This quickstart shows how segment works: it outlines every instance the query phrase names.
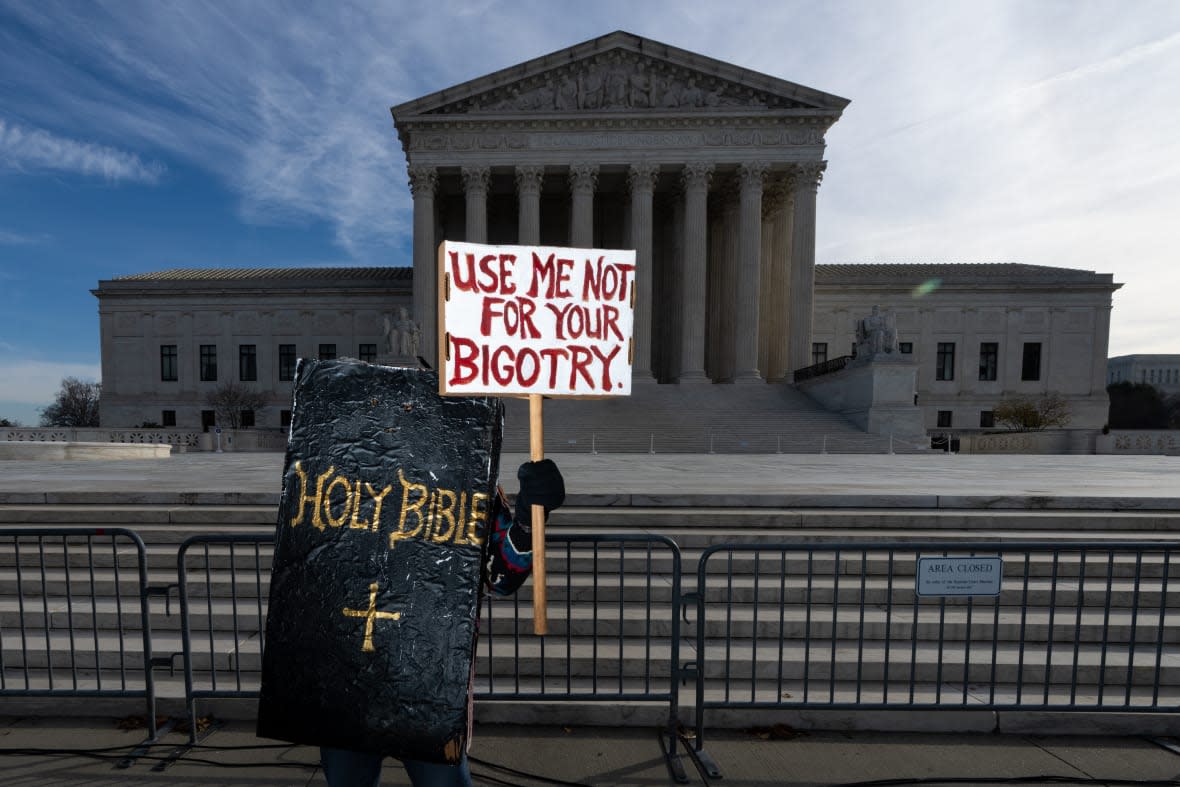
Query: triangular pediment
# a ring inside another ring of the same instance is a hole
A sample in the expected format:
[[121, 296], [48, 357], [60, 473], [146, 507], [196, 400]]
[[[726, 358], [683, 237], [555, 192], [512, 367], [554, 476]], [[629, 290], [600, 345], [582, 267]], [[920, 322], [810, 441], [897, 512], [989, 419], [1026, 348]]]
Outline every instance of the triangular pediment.
[[821, 110], [837, 115], [849, 103], [846, 99], [623, 32], [617, 32], [470, 81], [393, 108], [394, 117], [400, 121], [415, 116], [461, 115], [522, 115], [580, 113], [793, 110]]

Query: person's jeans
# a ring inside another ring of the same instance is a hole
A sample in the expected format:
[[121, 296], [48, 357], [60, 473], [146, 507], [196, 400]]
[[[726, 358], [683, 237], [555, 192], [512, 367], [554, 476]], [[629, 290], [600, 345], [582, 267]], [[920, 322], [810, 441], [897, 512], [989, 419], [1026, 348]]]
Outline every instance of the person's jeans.
[[[321, 747], [321, 764], [329, 787], [378, 787], [383, 757], [375, 754], [325, 747]], [[471, 777], [465, 753], [458, 764], [454, 766], [406, 759], [401, 761], [414, 787], [472, 787]]]

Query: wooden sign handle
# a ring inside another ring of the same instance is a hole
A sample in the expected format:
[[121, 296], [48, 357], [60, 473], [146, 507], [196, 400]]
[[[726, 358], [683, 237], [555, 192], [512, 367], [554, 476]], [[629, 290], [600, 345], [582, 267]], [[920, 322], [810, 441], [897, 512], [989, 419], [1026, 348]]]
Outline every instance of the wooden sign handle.
[[[543, 506], [534, 504], [531, 508], [532, 537], [533, 616], [534, 622], [534, 633], [539, 636], [547, 634], [546, 568], [545, 561], [545, 514]], [[532, 393], [529, 397], [530, 429], [530, 452], [532, 461], [544, 460], [544, 452], [542, 406], [542, 395]]]

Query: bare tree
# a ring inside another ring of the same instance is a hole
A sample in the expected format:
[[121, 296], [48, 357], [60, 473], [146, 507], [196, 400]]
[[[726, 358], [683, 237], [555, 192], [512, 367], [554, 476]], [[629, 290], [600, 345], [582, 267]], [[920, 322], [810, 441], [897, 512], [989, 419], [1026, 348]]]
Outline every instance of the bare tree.
[[1017, 397], [1001, 400], [994, 409], [994, 418], [998, 425], [1017, 431], [1038, 431], [1067, 425], [1072, 417], [1068, 401], [1059, 392], [1049, 392], [1037, 397]]
[[215, 412], [219, 423], [227, 426], [232, 429], [240, 429], [243, 425], [243, 411], [251, 411], [257, 414], [267, 407], [267, 397], [255, 389], [230, 381], [226, 381], [207, 394], [205, 401]]
[[21, 425], [18, 421], [10, 419], [4, 418], [0, 418], [0, 427], [20, 427]]
[[61, 386], [52, 404], [41, 410], [41, 426], [80, 427], [99, 427], [99, 402], [101, 394], [101, 383], [84, 381], [74, 377], [65, 377], [61, 382]]

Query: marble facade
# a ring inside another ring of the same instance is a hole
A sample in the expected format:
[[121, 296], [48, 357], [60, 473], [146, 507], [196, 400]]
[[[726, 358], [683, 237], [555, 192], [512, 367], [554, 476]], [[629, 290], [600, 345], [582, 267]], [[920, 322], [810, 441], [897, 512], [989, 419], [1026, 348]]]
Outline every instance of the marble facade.
[[[414, 315], [421, 326], [433, 326], [437, 320], [436, 248], [443, 239], [472, 242], [636, 249], [637, 289], [634, 374], [635, 382], [756, 382], [790, 379], [791, 370], [808, 364], [815, 256], [815, 197], [824, 169], [824, 135], [849, 102], [845, 99], [622, 32], [617, 32], [391, 108], [406, 157], [413, 208]], [[438, 337], [423, 329], [423, 356], [436, 357]]]
[[[732, 390], [738, 408], [744, 383], [792, 383], [796, 370], [852, 353], [857, 322], [877, 306], [889, 314], [901, 363], [911, 363], [925, 429], [988, 429], [985, 416], [1004, 397], [1058, 391], [1069, 398], [1078, 428], [1098, 430], [1106, 420], [1106, 357], [1114, 282], [1109, 274], [1027, 265], [815, 265], [816, 194], [826, 167], [824, 135], [849, 103], [846, 99], [619, 31], [393, 107], [413, 204], [413, 244], [410, 267], [164, 271], [98, 282], [103, 377], [102, 424], [113, 427], [160, 421], [168, 412], [179, 427], [199, 427], [208, 408], [203, 398], [218, 382], [201, 379], [200, 354], [211, 347], [223, 364], [221, 380], [238, 380], [242, 346], [255, 348], [257, 375], [251, 382], [273, 402], [256, 425], [279, 428], [291, 394], [279, 351], [315, 358], [321, 345], [336, 347], [338, 355], [408, 356], [437, 357], [436, 249], [441, 240], [636, 249], [637, 275], [634, 381], [655, 391]], [[163, 375], [165, 347], [174, 348], [175, 373]], [[731, 382], [731, 390], [696, 387]], [[1035, 350], [1036, 375], [1025, 373]]]

